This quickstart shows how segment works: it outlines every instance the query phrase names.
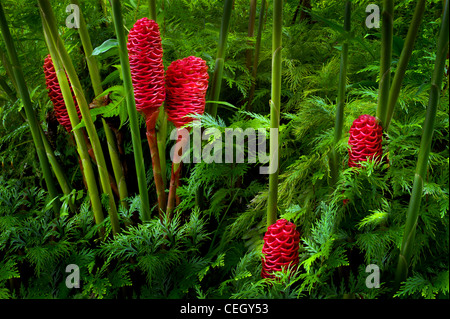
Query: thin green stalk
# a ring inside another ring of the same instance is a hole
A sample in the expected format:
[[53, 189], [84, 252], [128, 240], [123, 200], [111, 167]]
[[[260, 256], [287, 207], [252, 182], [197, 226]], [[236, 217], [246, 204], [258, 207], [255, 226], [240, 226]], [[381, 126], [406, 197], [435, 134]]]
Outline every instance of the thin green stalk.
[[380, 70], [380, 75], [378, 94], [377, 114], [376, 115], [381, 122], [384, 127], [387, 111], [389, 94], [391, 74], [391, 59], [392, 55], [393, 33], [393, 24], [394, 0], [383, 0], [382, 23], [381, 47]]
[[[64, 195], [68, 195], [72, 192], [72, 188], [68, 181], [63, 169], [59, 163], [50, 144], [41, 127], [40, 128], [40, 133], [48, 159], [51, 166], [59, 184]], [[68, 205], [71, 212], [75, 212], [76, 208], [73, 202], [69, 201]]]
[[[345, 95], [347, 79], [348, 45], [349, 47], [348, 40], [343, 43], [341, 54], [338, 92], [337, 99], [335, 123], [335, 129], [330, 161], [331, 179], [331, 185], [333, 186], [337, 183], [339, 172], [339, 156], [336, 149], [337, 145], [341, 139], [343, 127], [344, 117]], [[346, 1], [345, 5], [344, 24], [344, 29], [346, 32], [350, 32], [351, 26], [351, 1]]]
[[[219, 101], [223, 74], [225, 54], [227, 40], [232, 9], [233, 0], [225, 0], [219, 38], [218, 52], [216, 58], [215, 67], [211, 83], [211, 87], [210, 96], [209, 100], [214, 101]], [[215, 103], [210, 103], [208, 106], [207, 111], [211, 116], [216, 117], [218, 105]]]
[[[250, 0], [250, 10], [249, 15], [248, 32], [247, 36], [250, 38], [254, 37], [254, 31], [256, 14], [256, 10], [257, 0]], [[254, 51], [250, 48], [246, 50], [246, 66], [249, 71], [252, 71], [250, 70], [252, 63], [252, 51]], [[251, 42], [249, 41], [248, 45], [251, 45]]]
[[413, 18], [410, 24], [407, 35], [399, 60], [398, 64], [391, 87], [389, 93], [388, 101], [387, 105], [387, 109], [385, 117], [382, 121], [385, 132], [387, 132], [393, 115], [395, 105], [396, 105], [400, 92], [404, 76], [406, 72], [407, 66], [410, 59], [419, 28], [423, 15], [425, 11], [425, 4], [426, 0], [418, 0], [416, 6]]
[[426, 176], [428, 161], [431, 148], [435, 119], [440, 96], [449, 42], [449, 1], [446, 1], [437, 47], [436, 59], [432, 78], [428, 105], [425, 118], [415, 174], [412, 192], [407, 212], [404, 232], [399, 257], [396, 274], [396, 282], [397, 286], [407, 278], [409, 266], [414, 248], [416, 227], [418, 219], [423, 191], [424, 180]]
[[[277, 166], [274, 172], [269, 173], [269, 187], [267, 207], [267, 227], [275, 223], [277, 218], [278, 177], [279, 151], [279, 136], [278, 132], [280, 119], [281, 93], [281, 67], [282, 59], [281, 55], [282, 45], [282, 18], [283, 0], [273, 0], [273, 22], [272, 45], [272, 83], [271, 92], [270, 115], [270, 127], [271, 131], [270, 138], [270, 165], [276, 160]], [[278, 156], [278, 160], [274, 158]]]
[[266, 2], [266, 0], [262, 0], [258, 23], [258, 27], [255, 45], [252, 70], [251, 77], [251, 82], [252, 80], [251, 87], [249, 93], [247, 108], [248, 111], [252, 111], [252, 107], [253, 99], [256, 87], [256, 81], [257, 71], [259, 60], [262, 33], [264, 22], [264, 17]]
[[156, 4], [156, 0], [148, 0], [149, 10], [149, 15], [150, 19], [156, 21], [157, 17]]
[[[23, 103], [27, 119], [29, 123], [33, 141], [35, 145], [41, 168], [44, 177], [48, 192], [51, 198], [54, 199], [59, 195], [57, 191], [48, 159], [46, 155], [45, 148], [39, 130], [39, 124], [35, 115], [27, 86], [13, 41], [10, 32], [3, 9], [1, 2], [0, 3], [0, 27], [12, 67], [15, 80], [17, 84], [19, 95]], [[59, 216], [60, 204], [58, 200], [53, 200], [52, 206], [55, 216]]]
[[121, 9], [121, 5], [119, 0], [110, 0], [112, 9], [116, 35], [119, 43], [119, 52], [126, 100], [131, 132], [134, 155], [139, 191], [141, 199], [141, 205], [142, 221], [150, 221], [150, 209], [148, 193], [146, 181], [146, 177], [142, 147], [137, 113], [132, 82], [127, 48], [126, 44], [127, 42], [123, 26], [123, 21]]
[[[117, 148], [116, 144], [116, 140], [111, 129], [104, 119], [101, 118], [107, 141], [108, 149], [119, 194], [121, 204], [126, 208], [128, 207], [126, 199], [128, 196], [128, 191], [124, 174]], [[85, 54], [87, 64], [95, 96], [97, 97], [104, 92], [101, 83], [101, 78], [96, 57], [92, 55], [93, 49], [90, 37], [89, 35], [84, 17], [80, 8], [79, 12], [80, 16], [80, 24], [78, 30]], [[71, 0], [72, 3], [79, 6], [79, 0]]]
[[80, 111], [85, 123], [87, 133], [91, 142], [96, 160], [102, 188], [104, 194], [108, 195], [108, 212], [113, 234], [114, 235], [120, 232], [120, 228], [117, 210], [113, 193], [111, 188], [109, 174], [101, 145], [96, 130], [95, 126], [90, 115], [89, 107], [84, 95], [82, 86], [79, 79], [75, 68], [69, 55], [68, 54], [63, 42], [58, 33], [56, 20], [49, 0], [38, 0], [43, 19], [48, 26], [49, 37], [51, 41], [54, 41], [57, 52], [63, 64], [68, 76], [74, 92]]
[[[97, 225], [102, 223], [104, 219], [103, 210], [100, 197], [98, 191], [96, 179], [82, 130], [80, 129], [73, 129], [73, 135], [75, 139], [79, 156], [81, 160], [81, 165], [93, 211], [95, 221]], [[45, 19], [42, 19], [45, 40], [49, 50], [61, 90], [72, 127], [76, 127], [80, 122], [67, 78], [55, 45], [49, 33], [49, 27], [47, 24]], [[100, 236], [103, 237], [103, 230], [100, 230]]]

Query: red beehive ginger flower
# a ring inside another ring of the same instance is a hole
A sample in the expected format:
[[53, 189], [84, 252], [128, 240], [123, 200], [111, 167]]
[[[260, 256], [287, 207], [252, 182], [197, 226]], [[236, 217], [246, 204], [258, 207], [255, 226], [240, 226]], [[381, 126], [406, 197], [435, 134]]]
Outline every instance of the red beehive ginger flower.
[[378, 121], [374, 116], [366, 115], [366, 114], [358, 117], [353, 123], [350, 129], [350, 135], [348, 143], [350, 146], [348, 163], [349, 167], [361, 167], [360, 162], [372, 159], [380, 161], [382, 156], [382, 137], [383, 131], [381, 125], [379, 125]]
[[205, 107], [205, 97], [208, 86], [208, 67], [205, 61], [197, 57], [191, 56], [172, 62], [167, 70], [166, 77], [166, 89], [167, 93], [166, 102], [166, 108], [169, 120], [173, 122], [178, 129], [194, 119], [188, 114], [203, 114]]
[[[56, 73], [50, 54], [45, 58], [43, 65], [47, 88], [49, 97], [53, 104], [56, 117], [59, 123], [69, 132], [73, 129], [72, 128], [70, 120], [63, 97]], [[70, 87], [71, 91], [79, 119], [81, 119], [81, 114], [73, 91], [71, 85]]]
[[164, 68], [162, 60], [163, 53], [159, 28], [156, 22], [145, 17], [137, 21], [129, 32], [127, 45], [133, 86], [137, 111], [144, 115], [148, 126], [153, 127], [156, 122], [156, 116], [159, 108], [165, 100], [165, 91]]
[[262, 259], [262, 270], [261, 274], [262, 278], [275, 278], [274, 272], [280, 271], [284, 268], [296, 269], [299, 262], [299, 246], [300, 236], [296, 228], [295, 224], [284, 219], [279, 219], [276, 223], [269, 226], [264, 238], [264, 243], [262, 251], [264, 256]]

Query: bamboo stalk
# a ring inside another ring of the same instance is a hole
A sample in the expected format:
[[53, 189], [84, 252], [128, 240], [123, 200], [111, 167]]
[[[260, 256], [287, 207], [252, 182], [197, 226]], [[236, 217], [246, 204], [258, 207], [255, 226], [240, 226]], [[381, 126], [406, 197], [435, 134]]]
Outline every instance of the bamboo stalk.
[[262, 0], [258, 23], [258, 27], [255, 45], [252, 70], [251, 77], [251, 84], [248, 101], [247, 108], [248, 111], [252, 111], [252, 107], [253, 99], [256, 87], [256, 81], [257, 71], [259, 60], [261, 41], [263, 25], [264, 25], [264, 17], [266, 2], [266, 0]]
[[415, 236], [420, 207], [423, 191], [424, 180], [426, 176], [428, 161], [431, 148], [435, 119], [440, 96], [449, 42], [449, 1], [446, 1], [437, 47], [436, 59], [431, 84], [428, 105], [425, 118], [415, 174], [413, 186], [410, 200], [406, 217], [405, 227], [400, 252], [396, 273], [396, 281], [397, 287], [407, 278], [409, 265], [413, 253]]
[[[13, 74], [18, 87], [19, 96], [22, 100], [29, 125], [41, 168], [47, 188], [49, 194], [52, 200], [59, 196], [58, 195], [50, 166], [45, 150], [44, 144], [41, 137], [39, 129], [39, 124], [33, 110], [33, 108], [26, 83], [11, 34], [7, 23], [2, 4], [0, 3], [0, 27], [12, 67]], [[58, 200], [53, 200], [52, 207], [55, 216], [59, 216], [60, 204]]]
[[378, 94], [377, 114], [376, 115], [381, 122], [382, 126], [384, 126], [387, 112], [389, 93], [391, 74], [391, 61], [392, 55], [393, 33], [393, 24], [394, 0], [383, 0], [382, 23], [381, 51], [380, 66], [380, 74]]
[[[331, 185], [333, 186], [337, 183], [339, 172], [339, 156], [336, 150], [336, 147], [340, 140], [342, 135], [344, 116], [345, 97], [347, 78], [348, 46], [348, 40], [343, 43], [341, 54], [340, 69], [338, 90], [336, 110], [335, 127], [334, 138], [332, 147], [330, 160], [331, 180]], [[350, 32], [351, 26], [351, 1], [346, 1], [345, 5], [344, 24], [344, 29], [346, 32]]]
[[150, 19], [156, 21], [157, 17], [156, 4], [156, 0], [148, 0], [149, 10], [149, 15]]
[[407, 66], [410, 59], [419, 28], [423, 15], [425, 11], [425, 0], [418, 0], [415, 9], [414, 15], [409, 27], [407, 35], [399, 60], [398, 64], [391, 87], [389, 91], [389, 95], [387, 104], [387, 108], [385, 117], [382, 121], [385, 132], [387, 132], [393, 115], [395, 105], [396, 105], [400, 92], [404, 76], [406, 72]]
[[[88, 152], [87, 147], [85, 143], [84, 136], [81, 129], [73, 129], [73, 135], [75, 139], [78, 153], [80, 158], [87, 189], [91, 203], [95, 221], [97, 225], [102, 223], [104, 219], [103, 210], [97, 186], [95, 175]], [[76, 127], [80, 122], [68, 81], [54, 42], [49, 33], [49, 27], [47, 24], [45, 19], [42, 19], [42, 21], [45, 39], [49, 50], [61, 90], [72, 127]], [[100, 237], [103, 237], [103, 228], [100, 231]]]
[[[126, 199], [128, 196], [128, 190], [123, 170], [119, 156], [114, 135], [111, 129], [103, 117], [101, 119], [107, 141], [107, 144], [118, 192], [121, 204], [126, 208], [128, 207]], [[101, 78], [96, 58], [92, 54], [93, 50], [91, 40], [89, 35], [84, 17], [80, 8], [79, 11], [79, 22], [80, 22], [78, 30], [83, 47], [90, 76], [95, 96], [97, 97], [103, 93], [103, 90], [101, 82]], [[79, 0], [72, 0], [70, 2], [79, 6]]]
[[83, 89], [75, 69], [62, 40], [59, 35], [57, 29], [56, 20], [49, 0], [38, 0], [43, 19], [48, 26], [49, 38], [54, 41], [57, 52], [66, 71], [73, 89], [81, 114], [84, 120], [87, 132], [91, 143], [93, 147], [94, 154], [98, 164], [97, 166], [103, 193], [108, 196], [108, 212], [113, 234], [114, 235], [120, 232], [120, 228], [116, 204], [115, 205], [114, 195], [111, 188], [109, 174], [100, 142], [90, 114], [88, 104], [83, 93]]
[[[282, 18], [283, 0], [273, 0], [273, 22], [272, 45], [272, 83], [271, 92], [270, 115], [270, 127], [271, 131], [270, 140], [270, 164], [276, 161], [277, 166], [279, 162], [279, 136], [278, 132], [280, 119], [281, 89], [281, 64], [282, 60], [281, 56], [282, 44]], [[275, 223], [277, 218], [278, 175], [278, 166], [277, 169], [269, 175], [269, 186], [267, 208], [267, 227]], [[274, 157], [278, 157], [277, 161]]]
[[[247, 36], [250, 38], [254, 37], [254, 31], [256, 14], [256, 10], [257, 0], [250, 0], [250, 10], [249, 15], [248, 32]], [[250, 70], [252, 63], [252, 51], [254, 51], [250, 48], [246, 50], [246, 66], [249, 71], [252, 71]], [[250, 41], [249, 46], [251, 43]]]
[[121, 5], [119, 0], [110, 0], [112, 9], [116, 35], [119, 42], [119, 52], [126, 100], [133, 146], [136, 171], [141, 202], [142, 221], [150, 221], [150, 209], [148, 193], [146, 181], [146, 176], [138, 120], [138, 115], [137, 113], [132, 82], [126, 42], [126, 38], [123, 27], [123, 21], [121, 9]]
[[[219, 101], [223, 74], [225, 54], [227, 40], [229, 28], [229, 24], [232, 10], [233, 0], [225, 0], [219, 38], [218, 52], [216, 58], [215, 67], [211, 83], [212, 83], [209, 100], [215, 101]], [[210, 103], [208, 106], [207, 111], [211, 116], [216, 117], [218, 105], [215, 103]]]

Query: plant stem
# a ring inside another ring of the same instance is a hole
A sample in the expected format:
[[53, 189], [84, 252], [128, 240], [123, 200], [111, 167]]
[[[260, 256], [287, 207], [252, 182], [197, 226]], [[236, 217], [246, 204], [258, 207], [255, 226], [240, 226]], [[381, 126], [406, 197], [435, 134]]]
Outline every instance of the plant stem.
[[405, 226], [396, 273], [396, 281], [397, 287], [407, 278], [408, 270], [413, 251], [415, 234], [423, 191], [424, 180], [426, 176], [428, 161], [431, 148], [435, 119], [441, 91], [443, 76], [448, 49], [449, 41], [449, 1], [446, 1], [437, 48], [435, 64], [431, 84], [428, 105], [425, 118], [415, 174], [414, 181], [406, 218]]
[[402, 82], [405, 74], [408, 63], [410, 59], [419, 28], [423, 15], [425, 11], [425, 0], [418, 0], [415, 9], [414, 15], [409, 27], [407, 35], [399, 60], [398, 64], [391, 87], [389, 91], [389, 95], [386, 114], [384, 119], [382, 119], [385, 132], [387, 132], [393, 115], [394, 108], [397, 102], [400, 93], [401, 87]]
[[141, 217], [143, 221], [150, 221], [150, 209], [145, 170], [143, 154], [137, 113], [132, 82], [126, 42], [126, 37], [124, 31], [120, 0], [110, 0], [112, 9], [116, 35], [119, 43], [119, 51], [125, 94], [130, 125], [136, 170], [139, 190], [141, 201]]
[[[87, 147], [85, 142], [83, 133], [81, 129], [76, 129], [72, 131], [77, 145], [77, 150], [81, 160], [81, 165], [93, 211], [95, 221], [97, 225], [103, 222], [104, 219], [103, 210], [100, 197], [98, 191], [95, 175], [91, 162]], [[80, 122], [65, 71], [63, 67], [54, 42], [49, 33], [49, 27], [45, 19], [42, 16], [42, 21], [45, 39], [49, 50], [61, 90], [72, 127], [75, 127]], [[103, 228], [100, 231], [100, 237], [103, 237]]]
[[[333, 186], [337, 183], [339, 172], [339, 155], [336, 149], [337, 145], [341, 139], [344, 119], [345, 94], [346, 88], [347, 78], [348, 44], [348, 40], [343, 43], [341, 54], [340, 69], [337, 102], [336, 108], [335, 129], [330, 161], [331, 179], [331, 185]], [[351, 1], [346, 1], [345, 5], [344, 24], [344, 29], [346, 32], [350, 32], [351, 26]]]
[[120, 228], [117, 210], [114, 198], [114, 195], [111, 188], [109, 175], [101, 144], [91, 117], [88, 104], [83, 93], [83, 89], [75, 69], [62, 40], [59, 36], [55, 17], [49, 0], [38, 0], [40, 9], [42, 13], [43, 18], [48, 26], [49, 37], [54, 41], [57, 52], [63, 64], [68, 76], [74, 92], [82, 116], [86, 125], [86, 130], [93, 147], [94, 154], [98, 164], [97, 165], [103, 192], [108, 196], [108, 212], [113, 234], [114, 235], [120, 232]]
[[[209, 100], [215, 101], [219, 101], [223, 74], [225, 54], [227, 40], [230, 20], [231, 16], [233, 0], [225, 0], [219, 38], [218, 52], [216, 58], [215, 67], [211, 83], [212, 83]], [[214, 103], [210, 103], [208, 106], [207, 111], [211, 116], [216, 117], [218, 105]]]
[[166, 198], [161, 169], [159, 152], [157, 140], [156, 135], [155, 126], [151, 123], [147, 128], [147, 133], [146, 133], [151, 155], [153, 172], [155, 187], [157, 192], [158, 208], [158, 214], [162, 222], [163, 216], [166, 210]]
[[[26, 83], [11, 34], [7, 23], [2, 4], [0, 3], [0, 27], [12, 67], [13, 74], [18, 87], [19, 96], [21, 97], [31, 132], [33, 141], [35, 145], [41, 168], [50, 198], [55, 199], [58, 195], [57, 191], [48, 159], [46, 155], [44, 144], [41, 137], [39, 129], [39, 124], [35, 114], [33, 108]], [[59, 217], [60, 205], [58, 200], [53, 200], [52, 205], [54, 215]]]
[[[267, 208], [267, 227], [275, 223], [277, 218], [278, 177], [279, 151], [279, 136], [278, 132], [280, 119], [281, 89], [281, 73], [282, 27], [282, 16], [283, 0], [273, 0], [273, 22], [272, 45], [272, 83], [271, 92], [270, 115], [270, 127], [271, 131], [270, 138], [270, 164], [276, 161], [277, 165], [276, 171], [269, 174], [269, 186]], [[277, 161], [274, 157], [278, 157]]]
[[149, 15], [150, 19], [155, 21], [156, 22], [157, 17], [156, 4], [156, 0], [148, 0], [149, 10]]
[[249, 93], [248, 103], [247, 106], [247, 110], [251, 112], [253, 108], [252, 106], [253, 100], [254, 95], [256, 87], [256, 81], [257, 71], [259, 60], [261, 41], [262, 31], [264, 23], [264, 17], [266, 2], [266, 0], [262, 0], [258, 23], [258, 27], [256, 39], [254, 52], [253, 63], [251, 78], [251, 85]]
[[[106, 138], [110, 157], [121, 204], [126, 208], [128, 207], [126, 199], [128, 196], [128, 191], [124, 174], [117, 148], [114, 135], [111, 129], [104, 119], [105, 118], [101, 118]], [[96, 58], [92, 54], [93, 50], [92, 45], [85, 21], [81, 8], [79, 12], [80, 24], [78, 30], [85, 54], [87, 64], [95, 96], [98, 97], [103, 91], [100, 74]], [[71, 0], [72, 3], [79, 6], [79, 0]]]
[[380, 74], [378, 94], [377, 114], [376, 115], [381, 122], [384, 127], [387, 111], [391, 74], [391, 60], [392, 54], [393, 32], [393, 24], [394, 0], [383, 0], [382, 23], [381, 51], [380, 66]]
[[177, 132], [178, 137], [174, 151], [172, 166], [171, 174], [171, 178], [169, 187], [169, 191], [167, 203], [167, 209], [166, 209], [169, 222], [171, 220], [176, 204], [176, 190], [179, 184], [182, 163], [181, 159], [183, 154], [182, 152], [189, 141], [189, 137], [185, 138], [183, 134]]

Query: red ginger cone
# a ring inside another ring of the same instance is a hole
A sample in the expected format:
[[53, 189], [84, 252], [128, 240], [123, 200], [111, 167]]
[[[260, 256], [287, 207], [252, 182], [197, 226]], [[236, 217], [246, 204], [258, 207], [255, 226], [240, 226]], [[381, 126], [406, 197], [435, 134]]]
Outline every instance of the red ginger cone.
[[[54, 66], [50, 54], [45, 58], [43, 65], [47, 88], [49, 97], [53, 104], [56, 117], [59, 123], [69, 132], [73, 129], [72, 128], [70, 120], [63, 97]], [[71, 85], [70, 87], [71, 91], [79, 119], [81, 119], [81, 114], [73, 91]]]
[[147, 126], [154, 127], [159, 108], [165, 100], [165, 91], [164, 68], [162, 60], [163, 53], [159, 28], [156, 22], [145, 17], [135, 22], [133, 28], [129, 32], [127, 45], [133, 86], [137, 111], [144, 115], [146, 119]]
[[[178, 129], [194, 120], [189, 114], [203, 114], [205, 107], [205, 98], [208, 85], [208, 67], [205, 61], [199, 57], [190, 56], [171, 63], [167, 70], [166, 77], [166, 102], [165, 106], [169, 119]], [[179, 147], [178, 152], [174, 154], [169, 191], [167, 206], [167, 211], [170, 219], [175, 206], [176, 190], [179, 182], [181, 167], [181, 162], [177, 161], [181, 158], [181, 150], [188, 141], [181, 139], [180, 134], [177, 143]]]
[[350, 135], [348, 143], [350, 146], [348, 163], [349, 167], [360, 167], [359, 162], [366, 161], [369, 159], [374, 159], [380, 162], [382, 155], [382, 137], [383, 131], [381, 125], [379, 125], [378, 121], [374, 116], [366, 115], [366, 114], [358, 117], [353, 123], [350, 129]]
[[295, 224], [284, 219], [279, 219], [276, 223], [269, 226], [264, 238], [264, 243], [262, 251], [264, 256], [262, 259], [262, 270], [261, 274], [262, 278], [275, 278], [274, 272], [283, 270], [281, 268], [293, 268], [295, 269], [299, 262], [299, 247], [300, 235], [296, 228]]
[[173, 122], [178, 129], [194, 119], [188, 114], [203, 114], [205, 107], [205, 97], [208, 86], [208, 67], [205, 61], [197, 57], [191, 56], [172, 62], [168, 68], [166, 76], [166, 89], [167, 93], [166, 102], [166, 108], [169, 120]]

